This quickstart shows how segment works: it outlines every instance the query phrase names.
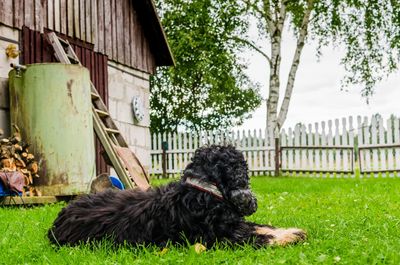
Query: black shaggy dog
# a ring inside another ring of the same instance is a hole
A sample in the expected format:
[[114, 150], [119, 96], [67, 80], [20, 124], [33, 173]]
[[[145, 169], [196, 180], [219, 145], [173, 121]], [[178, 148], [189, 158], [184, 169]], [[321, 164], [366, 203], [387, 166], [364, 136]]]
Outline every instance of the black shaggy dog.
[[257, 247], [270, 244], [284, 245], [305, 239], [305, 232], [299, 229], [280, 229], [245, 221], [245, 217], [255, 212], [257, 208], [257, 202], [250, 190], [246, 161], [241, 153], [231, 146], [218, 146], [214, 145], [200, 148], [195, 153], [191, 162], [186, 168], [180, 181], [146, 191], [132, 190], [118, 191], [110, 189], [100, 193], [84, 196], [72, 202], [60, 212], [52, 227], [48, 232], [48, 237], [52, 243], [60, 245], [75, 245], [82, 242], [96, 241], [107, 238], [117, 245], [126, 243], [131, 245], [142, 244], [155, 244], [163, 247], [169, 241], [173, 243], [183, 243], [187, 241], [191, 243], [200, 242], [210, 246], [217, 242], [226, 242], [230, 244], [241, 244], [250, 243]]

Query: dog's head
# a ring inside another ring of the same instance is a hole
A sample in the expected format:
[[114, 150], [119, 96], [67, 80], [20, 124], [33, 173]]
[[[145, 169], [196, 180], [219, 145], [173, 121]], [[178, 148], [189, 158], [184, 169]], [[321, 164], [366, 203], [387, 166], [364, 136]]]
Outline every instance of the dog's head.
[[257, 210], [257, 200], [250, 190], [247, 164], [242, 153], [234, 148], [233, 146], [225, 146], [213, 145], [202, 147], [196, 150], [191, 162], [184, 171], [183, 181], [185, 181], [188, 177], [198, 179], [203, 182], [214, 183], [223, 196], [223, 201], [225, 201], [233, 207], [237, 213], [243, 216], [249, 216]]

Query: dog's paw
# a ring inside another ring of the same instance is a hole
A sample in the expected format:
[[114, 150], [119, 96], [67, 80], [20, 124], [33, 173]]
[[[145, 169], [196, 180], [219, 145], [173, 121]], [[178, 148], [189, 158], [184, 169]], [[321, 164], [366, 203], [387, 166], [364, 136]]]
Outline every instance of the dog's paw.
[[292, 228], [284, 229], [280, 228], [258, 227], [257, 226], [256, 232], [259, 234], [269, 235], [271, 237], [269, 241], [270, 244], [273, 245], [284, 246], [302, 241], [306, 239], [306, 232], [303, 230], [296, 228]]
[[271, 239], [271, 243], [276, 245], [283, 246], [284, 246], [302, 241], [306, 239], [306, 234], [303, 230], [295, 228], [291, 228], [287, 229], [276, 229], [274, 234], [274, 238]]

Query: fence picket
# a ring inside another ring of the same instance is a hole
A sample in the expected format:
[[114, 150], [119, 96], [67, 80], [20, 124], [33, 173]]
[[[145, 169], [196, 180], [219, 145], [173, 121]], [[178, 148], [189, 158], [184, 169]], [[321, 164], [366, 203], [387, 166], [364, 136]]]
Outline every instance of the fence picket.
[[[378, 136], [377, 131], [377, 121], [376, 116], [373, 116], [371, 120], [371, 130], [370, 135], [372, 147], [377, 145], [377, 140]], [[372, 159], [371, 170], [374, 171], [378, 171], [379, 169], [379, 164], [378, 153], [376, 149], [374, 147], [372, 150]], [[375, 173], [374, 176], [376, 176]]]
[[[294, 149], [288, 149], [288, 168], [290, 171], [290, 175], [292, 175], [294, 171]], [[293, 132], [291, 128], [289, 128], [288, 135], [288, 146], [292, 146], [294, 145]]]
[[259, 145], [258, 144], [258, 139], [257, 130], [254, 129], [252, 133], [253, 135], [252, 139], [252, 143], [251, 148], [253, 151], [251, 151], [253, 160], [253, 165], [254, 171], [253, 171], [256, 176], [258, 171], [259, 165], [258, 167], [259, 161], [258, 150], [257, 150]]
[[[382, 148], [378, 150], [379, 160], [379, 171], [383, 172], [382, 173], [382, 176], [386, 176], [383, 171], [387, 168], [388, 168], [387, 162], [386, 155], [388, 151], [388, 148]], [[385, 141], [385, 134], [383, 124], [383, 120], [381, 116], [378, 120], [378, 144], [382, 146], [386, 144]]]
[[[281, 166], [282, 170], [288, 169], [288, 156], [287, 149], [285, 149], [284, 147], [288, 146], [287, 139], [287, 137], [285, 129], [282, 129], [281, 134], [281, 146], [283, 147], [282, 151], [281, 149]], [[266, 135], [266, 139], [267, 141], [267, 136], [269, 135]]]
[[[389, 175], [389, 176], [393, 176], [393, 173], [389, 171], [391, 171], [395, 169], [395, 166], [394, 161], [395, 163], [394, 156], [391, 154], [394, 154], [395, 148], [390, 148], [389, 147], [388, 152], [387, 168]], [[388, 145], [392, 145], [394, 144], [393, 137], [393, 121], [392, 119], [388, 119], [387, 122], [387, 143]]]
[[188, 151], [191, 149], [188, 146], [188, 141], [187, 137], [188, 137], [186, 132], [185, 132], [182, 134], [183, 138], [183, 144], [182, 149], [183, 155], [182, 153], [183, 159], [183, 163], [181, 168], [182, 172], [183, 170], [186, 166], [188, 162]]
[[[321, 150], [319, 149], [315, 149], [315, 170], [321, 172], [322, 168], [321, 157]], [[321, 139], [319, 132], [319, 124], [317, 123], [315, 123], [315, 128], [314, 141], [313, 141], [315, 146], [321, 146], [320, 138]], [[316, 173], [315, 174], [316, 176], [320, 176], [320, 174]]]
[[246, 155], [249, 167], [253, 167], [253, 163], [252, 152], [248, 150], [250, 150], [252, 145], [253, 137], [250, 130], [247, 131], [248, 138], [247, 136], [246, 147]]
[[262, 144], [262, 150], [263, 148], [262, 155], [262, 169], [264, 172], [265, 175], [267, 173], [266, 170], [269, 166], [269, 161], [270, 161], [268, 157], [269, 153], [268, 146], [267, 135], [266, 130], [262, 130], [260, 129], [261, 140]]
[[[247, 139], [245, 130], [242, 130], [241, 135], [242, 138], [240, 142], [240, 147], [244, 150], [245, 150], [246, 146], [246, 143]], [[243, 153], [244, 156], [247, 161], [247, 152], [244, 151]]]
[[240, 132], [238, 129], [236, 132], [236, 135], [234, 143], [235, 147], [240, 148], [240, 142], [241, 144], [240, 137]]
[[349, 125], [348, 142], [348, 146], [353, 147], [352, 151], [348, 151], [348, 158], [349, 156], [348, 163], [348, 168], [349, 172], [350, 170], [354, 171], [352, 173], [348, 173], [348, 176], [354, 177], [355, 175], [355, 156], [354, 151], [355, 153], [354, 146], [355, 146], [354, 141], [354, 134], [353, 119], [350, 115], [349, 120]]
[[[173, 175], [175, 170], [174, 169], [175, 164], [174, 157], [174, 153], [172, 152], [168, 152], [167, 155], [168, 167], [170, 170], [169, 174], [167, 175], [170, 177]], [[177, 148], [175, 147], [177, 146], [173, 145], [175, 137], [175, 133], [174, 135], [171, 135], [171, 133], [168, 133], [168, 138], [167, 136], [168, 141], [168, 145], [170, 150], [173, 150]]]
[[[341, 155], [342, 154], [340, 154], [342, 150], [339, 150], [338, 147], [335, 151], [334, 156], [334, 165], [335, 171], [339, 172], [342, 171], [342, 167], [341, 162], [342, 162]], [[339, 119], [335, 119], [334, 121], [335, 127], [335, 133], [334, 142], [334, 146], [341, 146], [341, 141], [339, 131]], [[342, 176], [342, 173], [336, 173], [336, 176]]]
[[162, 135], [162, 133], [158, 133], [157, 150], [158, 151], [160, 155], [158, 155], [157, 163], [158, 165], [158, 169], [161, 175], [163, 173], [162, 162], [163, 164], [162, 155], [162, 143], [163, 139], [165, 142], [166, 138], [166, 134], [165, 131]]
[[258, 139], [257, 146], [260, 146], [262, 150], [259, 151], [259, 165], [258, 169], [260, 172], [260, 174], [265, 174], [263, 169], [266, 167], [265, 162], [265, 157], [266, 151], [267, 151], [265, 147], [263, 138], [262, 131], [260, 128], [258, 131]]
[[[300, 150], [300, 149], [297, 148], [300, 146], [300, 125], [296, 125], [295, 127], [294, 134], [294, 146], [296, 147], [294, 150], [294, 170], [297, 171], [301, 168]], [[301, 172], [297, 172], [295, 173], [301, 174]]]
[[[330, 171], [333, 171], [334, 169], [334, 156], [333, 154], [334, 150], [332, 149], [328, 149], [328, 170], [329, 172], [327, 174], [329, 177], [332, 177], [332, 173]], [[333, 141], [332, 124], [332, 120], [328, 120], [328, 131], [327, 142], [327, 146], [333, 147]]]
[[[308, 153], [309, 150], [305, 148], [301, 148], [301, 155], [300, 153], [301, 161], [301, 168], [305, 170], [303, 171], [302, 175], [304, 176], [307, 173], [309, 168]], [[300, 126], [300, 146], [305, 147], [307, 147], [306, 136], [306, 127], [303, 125]]]
[[[314, 169], [315, 161], [314, 159], [315, 155], [315, 149], [308, 149], [307, 152], [307, 170], [311, 176], [311, 173], [315, 178], [315, 167]], [[310, 123], [308, 126], [307, 140], [307, 145], [311, 147], [315, 147], [313, 139], [314, 134], [313, 134], [312, 130], [312, 126]]]
[[182, 134], [178, 132], [176, 140], [177, 148], [177, 166], [175, 172], [176, 173], [178, 173], [182, 168], [182, 162], [183, 164], [182, 157]]
[[[369, 145], [371, 144], [370, 128], [368, 125], [368, 118], [366, 117], [364, 117], [363, 127], [364, 135], [364, 144]], [[366, 176], [368, 177], [371, 175], [370, 172], [372, 168], [371, 161], [371, 153], [370, 149], [366, 149], [365, 152], [365, 164], [362, 166], [364, 167], [366, 172]]]
[[364, 177], [365, 175], [362, 171], [362, 165], [366, 164], [365, 163], [365, 154], [364, 150], [360, 149], [361, 146], [364, 145], [364, 131], [363, 127], [362, 118], [361, 116], [357, 116], [358, 132], [358, 138], [357, 136], [358, 142], [358, 162], [359, 160], [358, 168], [360, 172], [360, 177]]
[[[348, 177], [348, 175], [347, 171], [349, 171], [349, 151], [344, 149], [342, 151], [341, 149], [341, 154], [342, 168], [343, 172], [341, 175], [344, 177]], [[347, 123], [346, 118], [342, 118], [342, 126], [341, 145], [344, 146], [348, 146], [348, 136], [349, 138], [347, 127]]]
[[188, 152], [188, 162], [187, 160], [188, 164], [191, 160], [192, 155], [195, 150], [193, 142], [194, 141], [195, 133], [191, 132], [190, 132], [188, 136], [189, 137], [188, 140], [189, 149]]
[[[400, 145], [400, 120], [399, 118], [395, 118], [394, 121], [394, 130], [393, 128], [394, 136], [394, 142], [396, 145]], [[400, 169], [400, 147], [396, 147], [395, 150], [395, 168], [397, 171], [396, 175], [399, 177], [400, 175], [399, 173]]]
[[[327, 137], [325, 129], [325, 122], [322, 122], [321, 125], [322, 131], [320, 136], [321, 138], [321, 145], [322, 147], [326, 147], [327, 145]], [[322, 170], [326, 170], [328, 166], [328, 155], [326, 149], [322, 149], [321, 154], [322, 152]], [[324, 173], [321, 174], [323, 175], [321, 176], [326, 177], [326, 174]]]
[[[275, 154], [276, 154], [275, 150], [275, 146], [274, 135], [272, 129], [267, 129], [266, 132], [267, 134], [266, 139], [268, 139], [268, 148], [270, 151], [268, 152], [269, 156], [269, 162], [270, 160], [269, 168], [272, 170], [275, 169]], [[273, 173], [275, 172], [271, 171], [271, 174], [275, 174]]]

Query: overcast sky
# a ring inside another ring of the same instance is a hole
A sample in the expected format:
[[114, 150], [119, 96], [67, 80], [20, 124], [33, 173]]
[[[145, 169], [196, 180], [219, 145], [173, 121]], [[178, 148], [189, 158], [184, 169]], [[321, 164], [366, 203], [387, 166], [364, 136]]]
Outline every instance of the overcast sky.
[[[394, 73], [385, 81], [377, 85], [375, 90], [376, 92], [370, 101], [368, 106], [365, 99], [361, 97], [360, 88], [354, 87], [348, 87], [348, 91], [341, 91], [341, 80], [344, 74], [343, 66], [339, 64], [343, 52], [338, 49], [326, 48], [323, 51], [323, 56], [318, 60], [315, 54], [315, 46], [306, 44], [304, 48], [296, 78], [295, 84], [286, 121], [284, 127], [294, 126], [296, 123], [300, 122], [308, 124], [331, 119], [360, 115], [364, 115], [371, 116], [376, 113], [380, 113], [386, 120], [392, 113], [400, 117], [400, 71]], [[269, 72], [265, 59], [255, 52], [247, 52], [243, 55], [249, 64], [248, 73], [252, 80], [261, 84], [261, 92], [264, 98], [267, 98]], [[287, 76], [290, 65], [291, 58], [295, 48], [295, 41], [291, 39], [282, 44], [282, 57], [281, 84], [286, 84]], [[266, 120], [266, 107], [264, 101], [261, 107], [254, 112], [251, 119], [245, 121], [243, 125], [237, 128], [244, 129], [252, 129], [265, 128]], [[283, 97], [284, 89], [281, 89], [281, 93], [280, 100]]]

